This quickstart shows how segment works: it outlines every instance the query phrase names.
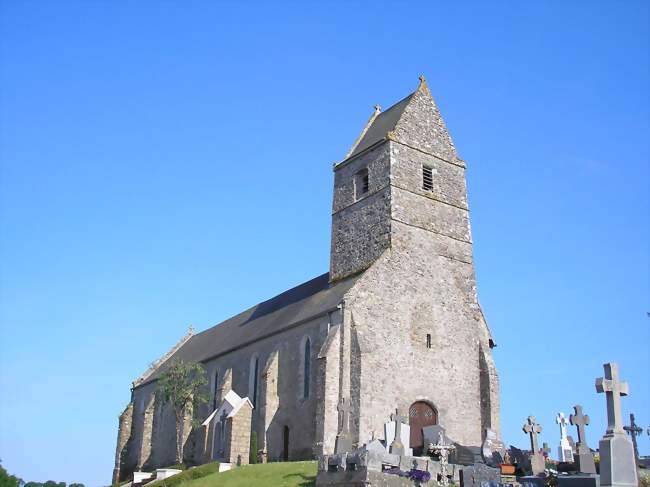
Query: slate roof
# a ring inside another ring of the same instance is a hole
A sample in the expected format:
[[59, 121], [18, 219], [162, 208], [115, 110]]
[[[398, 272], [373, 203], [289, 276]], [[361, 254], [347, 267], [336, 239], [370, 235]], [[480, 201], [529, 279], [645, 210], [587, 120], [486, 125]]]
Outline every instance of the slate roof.
[[414, 92], [385, 111], [381, 112], [372, 122], [359, 142], [351, 153], [347, 157], [351, 157], [361, 152], [387, 136], [387, 133], [393, 130], [414, 94]]
[[233, 350], [306, 321], [314, 317], [335, 309], [342, 300], [345, 294], [354, 284], [358, 276], [337, 282], [330, 286], [328, 272], [280, 294], [191, 337], [177, 350], [152, 374], [135, 387], [139, 387], [156, 379], [171, 359], [177, 358], [184, 361], [201, 362]]

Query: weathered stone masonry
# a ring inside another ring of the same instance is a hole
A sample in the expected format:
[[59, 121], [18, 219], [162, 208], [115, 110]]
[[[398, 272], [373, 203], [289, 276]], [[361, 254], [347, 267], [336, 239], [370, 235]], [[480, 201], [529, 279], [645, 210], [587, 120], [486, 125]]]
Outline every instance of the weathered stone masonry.
[[[217, 406], [229, 389], [252, 400], [252, 357], [258, 358], [257, 395], [249, 426], [237, 426], [244, 442], [244, 430], [257, 432], [259, 448], [267, 452], [269, 460], [304, 459], [333, 451], [339, 421], [337, 405], [341, 399], [349, 400], [352, 408], [350, 426], [354, 443], [360, 444], [377, 435], [395, 406], [406, 412], [417, 401], [424, 401], [432, 407], [451, 438], [467, 445], [480, 445], [485, 428], [499, 429], [499, 403], [498, 378], [492, 352], [494, 344], [477, 298], [465, 177], [466, 163], [460, 159], [424, 79], [415, 92], [382, 113], [377, 109], [344, 160], [334, 166], [330, 272], [258, 305], [202, 333], [187, 336], [133, 385], [132, 401], [121, 417], [114, 477], [124, 479], [136, 466], [164, 466], [173, 460], [173, 415], [155, 406], [156, 379], [172, 357], [204, 363]], [[195, 432], [186, 439], [188, 461], [207, 462], [206, 447], [211, 441], [206, 432]], [[213, 410], [213, 403], [193, 412], [196, 418], [203, 421]], [[309, 396], [303, 397], [305, 360], [309, 360]], [[431, 170], [431, 188], [423, 186], [423, 166]], [[310, 344], [310, 357], [303, 357], [307, 339]]]

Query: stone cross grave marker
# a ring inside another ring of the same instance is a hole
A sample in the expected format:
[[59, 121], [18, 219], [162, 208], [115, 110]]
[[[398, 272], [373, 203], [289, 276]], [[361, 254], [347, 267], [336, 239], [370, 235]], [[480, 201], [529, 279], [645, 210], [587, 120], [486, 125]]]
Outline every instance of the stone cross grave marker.
[[597, 392], [606, 394], [608, 425], [605, 436], [599, 441], [601, 486], [632, 487], [638, 485], [638, 477], [633, 445], [627, 437], [623, 428], [620, 399], [621, 396], [626, 396], [629, 392], [628, 384], [619, 379], [618, 365], [614, 363], [605, 363], [604, 367], [605, 377], [598, 378], [595, 383]]
[[636, 437], [643, 433], [643, 429], [635, 423], [635, 417], [632, 412], [630, 415], [630, 425], [623, 428], [631, 437], [634, 450], [635, 460], [638, 468], [639, 458], [637, 441]]
[[590, 419], [588, 415], [583, 414], [583, 410], [581, 405], [574, 405], [574, 414], [571, 414], [569, 419], [571, 425], [577, 426], [578, 441], [576, 445], [576, 462], [578, 470], [583, 473], [595, 474], [596, 472], [595, 463], [590, 449], [587, 444], [585, 430], [585, 426], [589, 425]]
[[440, 431], [438, 440], [436, 444], [429, 444], [428, 450], [439, 456], [440, 470], [440, 474], [439, 485], [442, 487], [449, 487], [448, 464], [449, 453], [456, 449], [455, 445], [445, 443], [444, 431]]
[[538, 440], [537, 435], [542, 431], [542, 427], [536, 421], [535, 417], [531, 415], [527, 418], [527, 422], [522, 427], [523, 431], [530, 435], [531, 449], [532, 453], [530, 457], [532, 473], [536, 475], [543, 473], [545, 469], [545, 464], [543, 456], [539, 453]]
[[343, 397], [340, 401], [337, 408], [339, 413], [340, 425], [335, 444], [335, 453], [344, 453], [352, 450], [352, 445], [349, 430], [349, 414], [351, 409], [348, 401]]
[[401, 441], [401, 431], [402, 423], [405, 418], [400, 414], [399, 409], [396, 409], [396, 413], [391, 415], [391, 420], [395, 422], [395, 437], [392, 443], [391, 442], [389, 453], [399, 455], [404, 455], [405, 451], [404, 445]]
[[605, 393], [607, 405], [608, 426], [606, 434], [611, 435], [615, 433], [624, 433], [621, 409], [620, 397], [628, 395], [629, 389], [627, 382], [619, 381], [618, 365], [614, 363], [604, 364], [605, 377], [596, 379], [596, 389], [598, 393]]
[[568, 421], [563, 412], [559, 412], [556, 418], [556, 422], [560, 427], [561, 438], [560, 439], [560, 445], [558, 449], [559, 458], [558, 458], [560, 462], [573, 462], [573, 453], [571, 445], [568, 439], [567, 432], [567, 427]]

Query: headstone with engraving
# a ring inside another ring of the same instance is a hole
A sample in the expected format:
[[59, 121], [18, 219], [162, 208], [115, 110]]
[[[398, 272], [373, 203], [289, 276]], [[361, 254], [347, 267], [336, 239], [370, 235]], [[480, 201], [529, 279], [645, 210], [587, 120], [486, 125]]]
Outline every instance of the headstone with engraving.
[[589, 416], [583, 414], [583, 410], [581, 405], [576, 405], [574, 408], [574, 414], [571, 414], [569, 419], [571, 425], [577, 426], [578, 437], [578, 441], [576, 444], [576, 454], [574, 458], [576, 463], [577, 470], [582, 473], [591, 474], [595, 474], [596, 470], [593, 456], [590, 449], [587, 444], [585, 430], [585, 426], [589, 425]]
[[638, 485], [638, 476], [633, 447], [624, 430], [621, 410], [620, 397], [629, 394], [628, 384], [619, 379], [618, 365], [614, 363], [604, 363], [605, 377], [596, 380], [596, 392], [606, 394], [608, 425], [605, 435], [599, 443], [601, 485], [605, 486], [626, 487], [634, 487]]
[[545, 463], [543, 455], [539, 452], [537, 435], [542, 431], [542, 427], [536, 421], [535, 417], [531, 415], [527, 418], [527, 422], [523, 425], [522, 430], [530, 436], [531, 448], [530, 463], [531, 461], [531, 471], [534, 476], [544, 473], [545, 469]]
[[558, 448], [558, 458], [559, 462], [573, 462], [573, 452], [567, 436], [567, 427], [568, 421], [563, 412], [559, 412], [556, 418], [556, 422], [560, 428], [560, 444]]
[[482, 455], [486, 464], [497, 468], [503, 461], [506, 452], [506, 448], [504, 444], [497, 436], [496, 432], [488, 428], [486, 431], [486, 435], [482, 447]]

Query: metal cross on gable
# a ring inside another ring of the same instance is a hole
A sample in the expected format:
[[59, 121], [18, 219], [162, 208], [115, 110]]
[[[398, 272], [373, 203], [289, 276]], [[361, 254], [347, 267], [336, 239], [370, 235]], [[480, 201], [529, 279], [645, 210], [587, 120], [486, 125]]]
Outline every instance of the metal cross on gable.
[[619, 379], [618, 365], [612, 362], [603, 365], [605, 374], [605, 378], [597, 378], [595, 384], [597, 392], [606, 394], [608, 423], [606, 434], [610, 436], [615, 433], [624, 434], [621, 409], [620, 396], [626, 396], [629, 392], [629, 388], [627, 383]]
[[583, 409], [581, 405], [575, 405], [574, 408], [575, 414], [571, 414], [569, 419], [571, 424], [577, 427], [578, 438], [578, 442], [577, 446], [579, 450], [582, 445], [586, 445], [585, 425], [589, 425], [590, 420], [589, 416], [583, 414]]
[[523, 426], [523, 431], [530, 435], [531, 447], [532, 453], [535, 454], [539, 451], [538, 445], [537, 436], [542, 431], [542, 427], [536, 422], [536, 418], [532, 415], [527, 418], [527, 422]]
[[635, 422], [635, 417], [632, 412], [630, 415], [630, 425], [623, 428], [631, 437], [634, 449], [635, 459], [638, 465], [639, 454], [638, 456], [638, 448], [637, 441], [636, 437], [643, 433], [643, 428], [639, 427]]

